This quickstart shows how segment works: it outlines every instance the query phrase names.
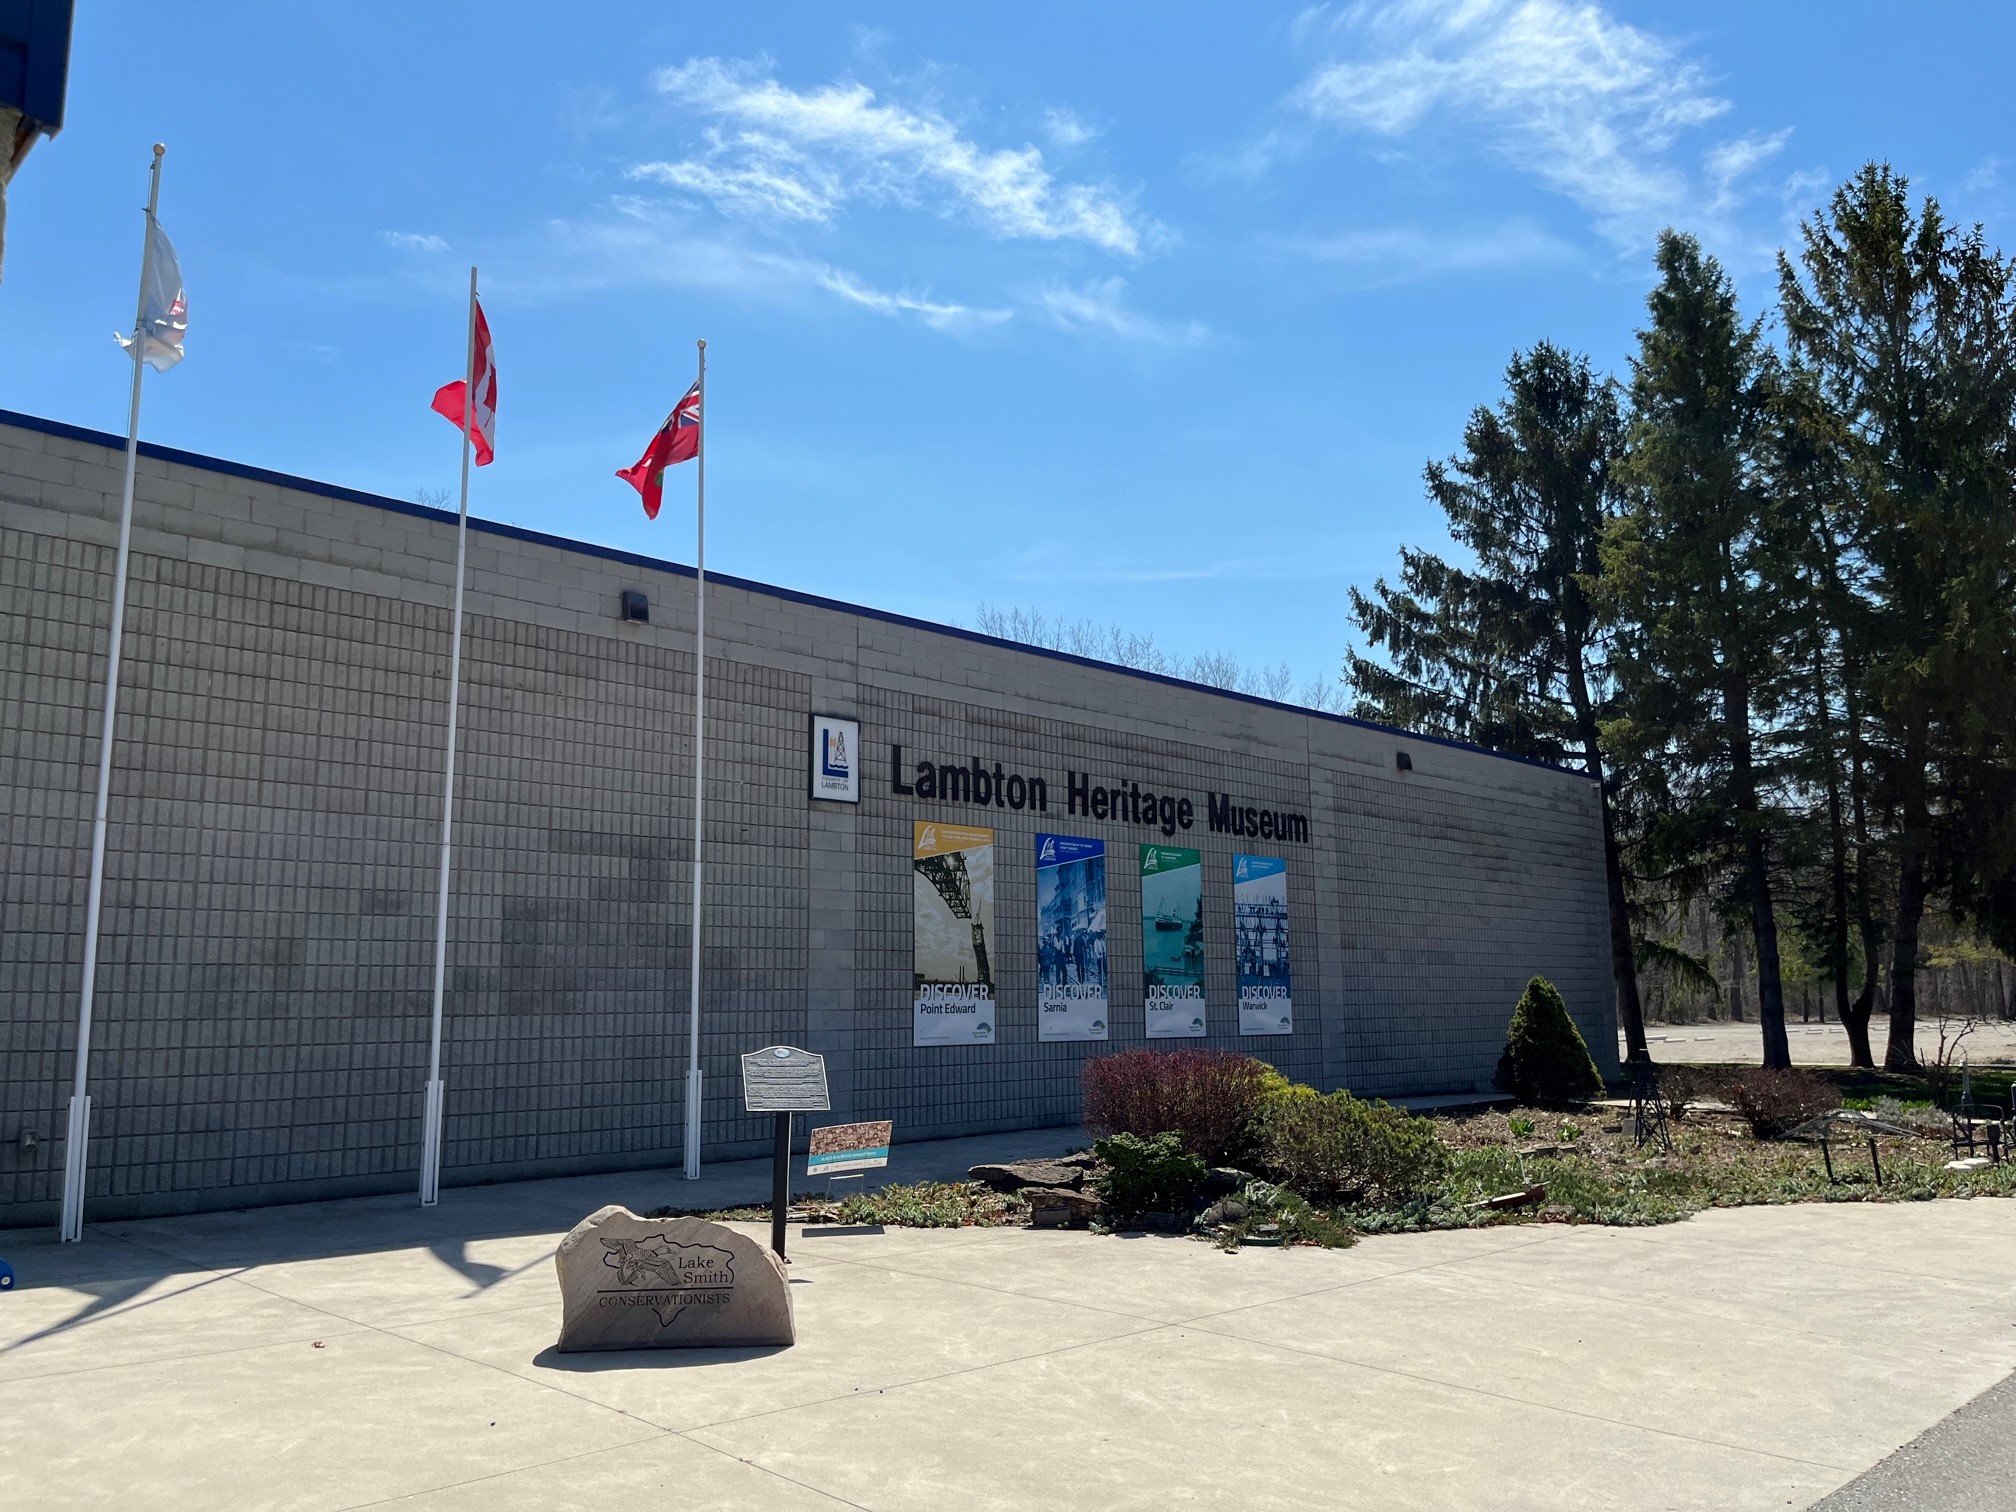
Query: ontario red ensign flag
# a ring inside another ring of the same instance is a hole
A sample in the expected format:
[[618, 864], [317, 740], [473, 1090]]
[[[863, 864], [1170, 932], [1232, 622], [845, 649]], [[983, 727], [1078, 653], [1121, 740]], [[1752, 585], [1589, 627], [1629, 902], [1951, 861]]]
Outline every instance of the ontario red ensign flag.
[[[478, 467], [493, 461], [497, 383], [491, 337], [479, 300], [475, 303], [474, 320], [475, 353], [474, 374], [477, 399], [469, 425]], [[465, 400], [468, 384], [465, 379], [459, 379], [441, 387], [435, 394], [431, 407], [461, 429], [464, 425]]]
[[661, 507], [664, 470], [669, 466], [691, 459], [697, 454], [700, 442], [701, 412], [700, 385], [696, 382], [652, 439], [640, 460], [630, 468], [618, 470], [616, 476], [631, 484], [640, 494], [646, 516], [655, 520]]

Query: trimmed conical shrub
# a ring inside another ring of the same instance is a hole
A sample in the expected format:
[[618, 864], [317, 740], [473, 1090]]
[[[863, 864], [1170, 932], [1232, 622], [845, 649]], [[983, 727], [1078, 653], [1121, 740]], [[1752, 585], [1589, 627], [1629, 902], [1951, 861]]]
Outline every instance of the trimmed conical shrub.
[[1606, 1088], [1585, 1043], [1556, 987], [1538, 975], [1529, 982], [1513, 1012], [1496, 1076], [1498, 1086], [1526, 1105], [1563, 1106], [1581, 1104], [1601, 1095]]

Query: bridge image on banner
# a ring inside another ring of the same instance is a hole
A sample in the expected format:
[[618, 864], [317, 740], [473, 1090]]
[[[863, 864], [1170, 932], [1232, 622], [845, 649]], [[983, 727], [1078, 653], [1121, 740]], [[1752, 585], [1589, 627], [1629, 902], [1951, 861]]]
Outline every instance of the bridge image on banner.
[[913, 1045], [993, 1044], [995, 1037], [995, 1002], [990, 950], [994, 929], [994, 833], [992, 829], [919, 821], [913, 827]]

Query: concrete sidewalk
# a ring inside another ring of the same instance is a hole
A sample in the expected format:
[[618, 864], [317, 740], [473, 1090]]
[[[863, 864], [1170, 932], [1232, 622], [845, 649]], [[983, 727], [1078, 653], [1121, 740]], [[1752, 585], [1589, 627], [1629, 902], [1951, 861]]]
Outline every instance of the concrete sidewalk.
[[[789, 1350], [556, 1356], [555, 1240], [601, 1202], [695, 1205], [676, 1173], [632, 1174], [449, 1192], [435, 1211], [386, 1198], [105, 1225], [67, 1249], [20, 1231], [0, 1235], [24, 1285], [0, 1300], [0, 1506], [229, 1509], [474, 1508], [915, 1508], [1780, 1508], [1809, 1506], [2016, 1370], [2016, 1202], [1806, 1206], [1719, 1212], [1654, 1229], [1514, 1227], [1374, 1239], [1345, 1252], [1250, 1250], [1230, 1257], [1195, 1241], [1014, 1230], [792, 1232], [800, 1344]], [[898, 1148], [900, 1177], [1077, 1143], [1075, 1130]], [[748, 1200], [768, 1186], [765, 1165], [716, 1171], [699, 1202]]]

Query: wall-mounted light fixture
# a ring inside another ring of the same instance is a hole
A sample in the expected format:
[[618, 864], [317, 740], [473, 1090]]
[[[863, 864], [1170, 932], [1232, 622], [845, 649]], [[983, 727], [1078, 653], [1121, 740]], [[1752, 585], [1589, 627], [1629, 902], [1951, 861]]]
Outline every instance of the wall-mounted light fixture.
[[627, 622], [642, 623], [649, 623], [649, 603], [647, 595], [641, 590], [627, 589], [622, 591], [620, 598], [620, 618]]
[[1410, 754], [1404, 750], [1396, 751], [1396, 769], [1404, 772], [1413, 770], [1413, 765]]

